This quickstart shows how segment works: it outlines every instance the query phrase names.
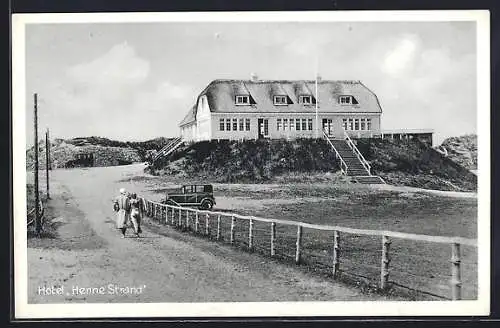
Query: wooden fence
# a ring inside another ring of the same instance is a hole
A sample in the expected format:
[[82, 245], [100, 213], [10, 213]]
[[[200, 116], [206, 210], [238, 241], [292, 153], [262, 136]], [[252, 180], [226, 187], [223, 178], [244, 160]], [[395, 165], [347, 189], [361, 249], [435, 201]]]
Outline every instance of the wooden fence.
[[[356, 229], [336, 226], [318, 225], [295, 221], [271, 219], [239, 215], [234, 213], [210, 211], [167, 205], [143, 199], [146, 215], [162, 223], [219, 241], [242, 247], [249, 251], [257, 251], [275, 258], [289, 259], [297, 264], [305, 264], [317, 271], [325, 271], [336, 280], [341, 274], [350, 274], [373, 283], [381, 290], [386, 290], [392, 287], [402, 287], [418, 293], [427, 294], [441, 299], [461, 300], [463, 288], [462, 274], [465, 263], [469, 279], [467, 283], [468, 291], [466, 298], [477, 298], [477, 264], [474, 260], [464, 263], [461, 255], [465, 247], [469, 249], [467, 258], [477, 258], [477, 240], [455, 237], [433, 236], [387, 231]], [[422, 243], [432, 245], [432, 249], [420, 254]], [[411, 273], [410, 265], [416, 266], [415, 271], [424, 273]], [[393, 258], [397, 259], [401, 267], [395, 268]], [[428, 281], [439, 277], [437, 283]], [[442, 271], [447, 271], [449, 275], [443, 275]], [[352, 259], [357, 259], [355, 264]]]

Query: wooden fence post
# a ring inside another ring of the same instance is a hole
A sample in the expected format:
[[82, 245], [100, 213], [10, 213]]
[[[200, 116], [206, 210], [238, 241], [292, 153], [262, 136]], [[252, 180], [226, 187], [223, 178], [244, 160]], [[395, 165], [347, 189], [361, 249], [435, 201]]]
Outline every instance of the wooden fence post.
[[252, 219], [249, 220], [249, 224], [248, 245], [249, 249], [252, 249], [253, 247], [253, 231], [254, 223]]
[[220, 240], [220, 235], [221, 221], [221, 217], [222, 216], [218, 215], [217, 222], [217, 232], [216, 239], [219, 240]]
[[178, 220], [178, 225], [180, 229], [182, 226], [182, 211], [180, 207], [178, 210], [179, 211]]
[[235, 217], [233, 216], [232, 215], [231, 222], [230, 239], [230, 243], [232, 244], [234, 243], [234, 239], [235, 233], [234, 235], [235, 221]]
[[452, 300], [461, 300], [461, 289], [462, 285], [461, 276], [461, 270], [460, 243], [454, 243], [450, 246], [452, 246], [452, 258], [451, 256], [452, 270], [451, 284], [452, 292]]
[[333, 277], [335, 280], [338, 276], [339, 272], [339, 233], [338, 231], [334, 231], [334, 236], [333, 255]]
[[295, 263], [298, 264], [300, 263], [301, 251], [302, 232], [302, 227], [303, 226], [299, 225], [297, 227], [297, 233], [296, 248], [295, 259]]
[[388, 281], [389, 275], [389, 271], [390, 255], [389, 257], [390, 246], [391, 242], [388, 236], [382, 236], [382, 249], [381, 268], [380, 285], [380, 289], [383, 290], [387, 288]]
[[157, 205], [153, 204], [152, 209], [152, 218], [155, 219], [156, 219], [156, 206]]
[[210, 225], [210, 217], [208, 213], [207, 212], [205, 219], [205, 234], [208, 235], [210, 234], [209, 223]]
[[270, 250], [270, 254], [271, 256], [275, 256], [275, 248], [276, 230], [276, 224], [275, 222], [271, 222], [271, 237]]
[[188, 231], [190, 228], [190, 223], [189, 210], [186, 210], [186, 227]]
[[199, 215], [198, 211], [196, 211], [195, 224], [195, 233], [198, 233], [199, 223]]
[[171, 222], [172, 226], [175, 226], [175, 210], [172, 206], [171, 211]]
[[167, 205], [164, 205], [165, 213], [165, 224], [168, 225], [168, 209]]

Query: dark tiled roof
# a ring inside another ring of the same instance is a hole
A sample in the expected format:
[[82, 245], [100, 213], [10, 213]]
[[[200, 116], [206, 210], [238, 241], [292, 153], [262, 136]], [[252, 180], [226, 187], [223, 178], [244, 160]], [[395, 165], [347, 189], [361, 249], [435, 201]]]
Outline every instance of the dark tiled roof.
[[[206, 94], [211, 112], [241, 112], [245, 113], [277, 112], [298, 113], [315, 111], [315, 80], [307, 80], [293, 81], [289, 80], [213, 80], [199, 95], [197, 101], [202, 96]], [[322, 80], [318, 82], [318, 112], [346, 112], [381, 113], [381, 107], [375, 94], [359, 81], [344, 81]], [[337, 98], [342, 95], [352, 95], [359, 104], [353, 105], [341, 105]], [[251, 95], [251, 105], [235, 105], [235, 95]], [[289, 104], [285, 106], [274, 104], [274, 95], [287, 95]], [[196, 116], [196, 105], [180, 124], [181, 125], [194, 121]], [[311, 95], [313, 99], [313, 105], [305, 105], [299, 102], [300, 95]]]

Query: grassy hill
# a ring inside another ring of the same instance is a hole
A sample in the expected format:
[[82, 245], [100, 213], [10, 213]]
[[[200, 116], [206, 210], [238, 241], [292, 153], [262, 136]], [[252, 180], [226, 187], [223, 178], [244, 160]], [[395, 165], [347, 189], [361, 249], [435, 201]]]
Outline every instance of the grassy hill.
[[[80, 137], [66, 140], [62, 139], [56, 139], [51, 141], [52, 168], [62, 168], [67, 166], [69, 162], [73, 160], [76, 154], [83, 153], [93, 153], [95, 158], [95, 166], [113, 166], [145, 161], [148, 157], [150, 153], [160, 149], [171, 139], [165, 138], [158, 138], [140, 142], [126, 142], [111, 140], [106, 138], [91, 136], [93, 137]], [[40, 140], [39, 145], [39, 165], [45, 168], [45, 142]], [[34, 165], [34, 146], [26, 151], [27, 161], [27, 169], [33, 169]]]
[[[170, 158], [159, 161], [149, 170], [155, 174], [167, 174], [175, 177], [216, 182], [252, 182], [256, 183], [265, 182], [295, 181], [300, 180], [312, 182], [316, 179], [339, 180], [339, 170], [334, 153], [324, 139], [298, 139], [293, 141], [279, 140], [251, 140], [242, 142], [225, 140], [200, 142], [181, 147], [172, 154]], [[477, 177], [465, 168], [442, 155], [431, 147], [417, 141], [371, 140], [358, 140], [358, 147], [372, 166], [374, 174], [378, 174], [392, 184], [443, 190], [463, 191], [476, 190]]]

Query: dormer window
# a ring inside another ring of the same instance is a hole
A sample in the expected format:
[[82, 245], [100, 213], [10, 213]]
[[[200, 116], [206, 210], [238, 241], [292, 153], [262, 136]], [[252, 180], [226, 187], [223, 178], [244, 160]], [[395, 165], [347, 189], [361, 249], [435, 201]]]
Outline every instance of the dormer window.
[[300, 104], [301, 103], [305, 105], [311, 105], [312, 103], [312, 96], [307, 96], [307, 95], [305, 96], [303, 95], [299, 97]]
[[250, 104], [250, 100], [248, 95], [239, 95], [237, 96], [236, 97], [236, 105], [248, 105]]
[[349, 96], [343, 95], [344, 96], [339, 96], [339, 103], [344, 105], [355, 104], [359, 104], [353, 96]]
[[280, 95], [278, 96], [274, 96], [274, 104], [277, 105], [287, 105], [287, 96], [284, 96]]

